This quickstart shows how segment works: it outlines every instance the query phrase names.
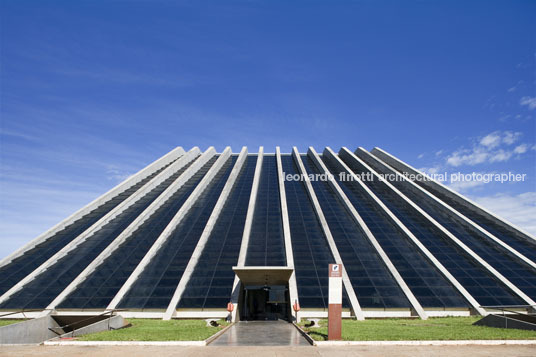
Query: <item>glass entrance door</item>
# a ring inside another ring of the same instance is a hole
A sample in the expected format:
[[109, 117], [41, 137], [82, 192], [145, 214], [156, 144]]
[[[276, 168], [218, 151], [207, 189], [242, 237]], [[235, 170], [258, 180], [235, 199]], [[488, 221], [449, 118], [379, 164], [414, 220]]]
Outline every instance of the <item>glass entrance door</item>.
[[244, 290], [244, 306], [241, 318], [243, 320], [289, 320], [289, 314], [290, 312], [288, 286], [275, 285], [273, 286], [246, 286]]

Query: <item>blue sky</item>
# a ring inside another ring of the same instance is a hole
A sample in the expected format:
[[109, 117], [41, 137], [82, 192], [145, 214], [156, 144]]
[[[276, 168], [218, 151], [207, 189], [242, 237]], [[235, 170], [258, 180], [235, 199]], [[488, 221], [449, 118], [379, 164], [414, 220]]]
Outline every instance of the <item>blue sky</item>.
[[4, 1], [0, 3], [1, 24], [0, 231], [0, 259], [174, 147], [215, 146], [219, 151], [229, 144], [237, 152], [243, 144], [254, 150], [260, 145], [272, 152], [277, 144], [287, 153], [294, 144], [303, 152], [308, 147], [381, 147], [417, 167], [432, 172], [527, 173], [525, 183], [456, 184], [454, 188], [536, 234], [536, 85], [536, 1], [108, 1]]

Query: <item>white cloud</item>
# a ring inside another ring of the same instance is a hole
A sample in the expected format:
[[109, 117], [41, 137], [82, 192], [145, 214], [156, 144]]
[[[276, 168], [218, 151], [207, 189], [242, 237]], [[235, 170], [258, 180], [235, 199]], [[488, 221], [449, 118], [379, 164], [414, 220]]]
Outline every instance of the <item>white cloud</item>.
[[520, 99], [520, 105], [525, 106], [527, 106], [529, 110], [533, 110], [536, 109], [536, 97], [533, 97], [525, 96]]
[[0, 128], [0, 136], [9, 136], [14, 137], [19, 139], [23, 139], [29, 141], [36, 142], [40, 141], [39, 137], [35, 136], [29, 135], [26, 133], [15, 131], [7, 130], [4, 128]]
[[498, 120], [502, 122], [504, 122], [508, 120], [508, 119], [512, 117], [512, 115], [510, 114], [505, 114], [507, 115], [502, 115]]
[[460, 192], [466, 191], [473, 188], [480, 186], [485, 185], [485, 181], [480, 181], [474, 180], [472, 181], [456, 181], [449, 184], [448, 183], [448, 187], [455, 191]]
[[522, 154], [528, 151], [529, 147], [527, 144], [522, 144], [515, 147], [514, 152], [514, 153], [518, 154]]
[[536, 235], [536, 192], [527, 192], [518, 195], [498, 194], [492, 196], [474, 197], [470, 197], [476, 202], [492, 212], [520, 227], [532, 234]]
[[513, 87], [507, 89], [507, 92], [511, 93], [517, 91], [522, 84], [523, 84], [523, 80], [518, 81]]
[[110, 165], [107, 171], [106, 170], [106, 175], [107, 179], [113, 181], [117, 183], [119, 183], [125, 180], [134, 174], [130, 173], [132, 172], [127, 172], [118, 167], [114, 165]]
[[424, 157], [424, 153], [418, 155], [418, 159], [422, 159]]
[[503, 143], [508, 144], [506, 145], [511, 145], [517, 141], [522, 135], [522, 133], [518, 132], [505, 131], [507, 132], [504, 132], [503, 140], [502, 138]]
[[472, 149], [459, 149], [448, 156], [446, 161], [447, 165], [456, 167], [464, 165], [475, 165], [485, 163], [505, 162], [512, 158], [515, 154], [520, 155], [528, 151], [528, 144], [523, 144], [519, 145], [513, 150], [506, 147], [511, 145], [518, 141], [523, 134], [521, 132], [505, 131], [495, 131], [483, 137], [475, 143]]
[[506, 151], [502, 149], [490, 155], [489, 162], [491, 163], [498, 162], [502, 162], [507, 161], [512, 157], [513, 153], [512, 151]]
[[501, 137], [499, 132], [495, 132], [487, 135], [480, 140], [480, 145], [482, 145], [489, 148], [494, 148], [501, 144]]
[[419, 168], [418, 170], [428, 175], [432, 175], [436, 174], [440, 172], [440, 167], [421, 167], [423, 168]]
[[463, 165], [474, 165], [479, 164], [484, 162], [489, 158], [489, 154], [485, 148], [477, 147], [472, 150], [460, 150], [455, 152], [447, 158], [447, 164], [457, 167]]

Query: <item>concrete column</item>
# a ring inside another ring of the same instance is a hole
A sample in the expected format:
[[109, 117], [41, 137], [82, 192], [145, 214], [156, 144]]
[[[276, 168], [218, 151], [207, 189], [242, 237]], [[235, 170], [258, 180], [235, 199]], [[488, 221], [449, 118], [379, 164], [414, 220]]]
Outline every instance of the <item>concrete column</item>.
[[[294, 263], [292, 247], [292, 241], [290, 227], [289, 223], [288, 212], [282, 167], [281, 159], [280, 148], [276, 146], [276, 159], [277, 165], [280, 200], [282, 220], [287, 266], [294, 269]], [[289, 288], [290, 304], [292, 305], [297, 302], [299, 302], [299, 297], [297, 287], [296, 276], [295, 271], [293, 271], [289, 280]], [[300, 322], [299, 313], [296, 313], [296, 318], [297, 322]]]
[[170, 320], [173, 316], [176, 310], [176, 308], [195, 269], [211, 234], [226, 203], [239, 176], [243, 166], [247, 158], [247, 148], [243, 147], [222, 191], [197, 244], [172, 298], [164, 315], [164, 320]]
[[[428, 318], [426, 313], [405, 282], [379, 243], [370, 231], [351, 203], [342, 190], [335, 181], [331, 181], [336, 189], [347, 208], [356, 221], [364, 230], [368, 239], [374, 247], [408, 299], [413, 308], [422, 320]], [[396, 217], [368, 188], [348, 167], [329, 147], [326, 147], [323, 154], [337, 166], [347, 174], [352, 176], [353, 181], [370, 196], [374, 203], [387, 214], [387, 215], [405, 234], [412, 234]], [[328, 173], [327, 168], [324, 167]]]
[[[305, 186], [309, 196], [323, 232], [332, 254], [337, 264], [343, 264], [343, 262], [336, 245], [325, 217], [311, 183], [307, 175], [308, 175], [304, 166], [297, 148], [293, 146], [293, 156], [300, 173], [305, 179]], [[356, 295], [347, 273], [345, 269], [343, 269], [342, 281], [348, 295], [353, 312], [358, 320], [364, 320], [364, 316]]]
[[[476, 261], [480, 264], [499, 280], [509, 288], [529, 305], [536, 305], [536, 302], [529, 297], [516, 286], [483, 259], [460, 240], [433, 218], [429, 215], [416, 204], [408, 198], [391, 184], [378, 176], [376, 172], [365, 163], [355, 156], [352, 152], [345, 148], [340, 150], [342, 150], [357, 164], [370, 171], [377, 177], [379, 181], [384, 183], [387, 187], [398, 195], [402, 199], [406, 202], [418, 213], [428, 220], [431, 224], [437, 228], [466, 252]], [[480, 310], [479, 313], [483, 314]]]
[[134, 185], [171, 162], [182, 156], [185, 152], [182, 147], [178, 147], [173, 150], [135, 174], [131, 176], [104, 194], [88, 204], [31, 241], [16, 251], [1, 260], [0, 261], [0, 268], [8, 264], [12, 261], [37, 245], [45, 241], [52, 236], [74, 222], [116, 196], [125, 191]]
[[428, 179], [423, 181], [423, 184], [427, 187], [434, 189], [442, 193], [469, 209], [495, 222], [510, 233], [516, 236], [529, 241], [534, 242], [536, 237], [517, 226], [496, 215], [464, 196], [458, 193], [411, 166], [405, 162], [388, 153], [380, 148], [376, 147], [370, 152], [375, 156], [394, 168], [403, 172], [414, 174]]
[[32, 272], [3, 294], [0, 298], [0, 303], [2, 303], [11, 297], [11, 296], [29, 282], [36, 278], [36, 277], [74, 249], [99, 230], [106, 226], [109, 222], [134, 204], [140, 199], [179, 170], [196, 158], [200, 153], [199, 148], [195, 147], [153, 178], [120, 204], [113, 209], [52, 256]]
[[[231, 153], [230, 147], [227, 147], [212, 166], [187, 199], [160, 235], [140, 262], [108, 306], [107, 310], [115, 309], [123, 297], [127, 293], [146, 267], [156, 255], [180, 223], [186, 216], [195, 202], [208, 186], [208, 185], [230, 157]], [[190, 178], [192, 176], [208, 162], [216, 153], [213, 147], [209, 149], [187, 170], [191, 172]]]
[[[245, 264], [245, 262], [253, 218], [254, 214], [257, 195], [261, 174], [264, 150], [262, 146], [261, 146], [258, 153], [258, 157], [256, 165], [248, 207], [241, 244], [237, 265], [242, 268]], [[232, 314], [232, 320], [233, 322], [237, 321], [237, 308], [240, 290], [240, 279], [235, 275], [232, 292], [231, 302], [233, 303], [234, 307]]]

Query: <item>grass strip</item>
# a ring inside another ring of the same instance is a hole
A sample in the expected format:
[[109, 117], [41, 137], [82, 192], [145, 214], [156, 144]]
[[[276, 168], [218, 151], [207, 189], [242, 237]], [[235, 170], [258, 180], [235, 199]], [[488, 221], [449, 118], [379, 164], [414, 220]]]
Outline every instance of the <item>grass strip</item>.
[[89, 341], [199, 341], [204, 340], [221, 330], [227, 323], [223, 320], [218, 321], [220, 326], [216, 327], [210, 327], [206, 326], [206, 321], [202, 320], [170, 320], [166, 321], [158, 319], [127, 319], [133, 326], [117, 330], [105, 331], [78, 337], [78, 340]]
[[[506, 340], [513, 339], [536, 339], [536, 331], [497, 328], [471, 325], [482, 317], [443, 317], [441, 318], [431, 318], [427, 320], [413, 319], [368, 319], [364, 321], [350, 320], [342, 320], [342, 339], [349, 341], [426, 340], [493, 340], [502, 339]], [[327, 341], [327, 320], [320, 320], [320, 327], [305, 327], [309, 321], [303, 320], [300, 325], [312, 338], [318, 341]]]
[[16, 323], [26, 321], [22, 319], [9, 319], [3, 320], [5, 319], [0, 319], [0, 327], [5, 326]]

